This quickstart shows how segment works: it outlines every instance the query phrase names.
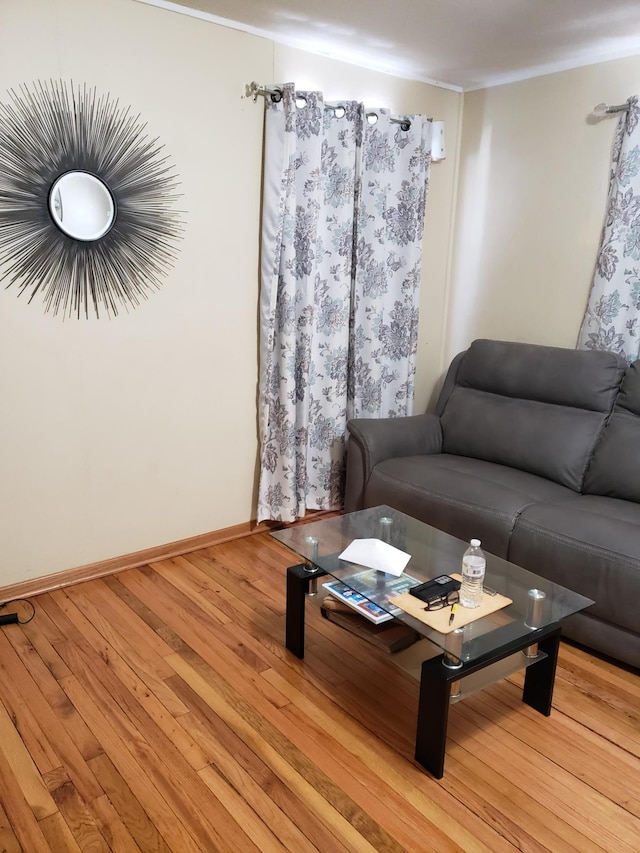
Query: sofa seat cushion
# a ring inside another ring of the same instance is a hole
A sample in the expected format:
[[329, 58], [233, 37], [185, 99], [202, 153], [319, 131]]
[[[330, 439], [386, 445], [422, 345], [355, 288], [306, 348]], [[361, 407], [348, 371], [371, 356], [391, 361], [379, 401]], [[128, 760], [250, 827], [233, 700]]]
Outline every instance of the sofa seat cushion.
[[532, 505], [524, 509], [517, 521], [509, 543], [508, 560], [592, 599], [596, 602], [586, 613], [631, 631], [640, 632], [640, 505], [627, 501], [591, 495], [581, 495], [560, 502]]
[[385, 460], [374, 468], [365, 490], [365, 507], [387, 504], [465, 541], [477, 536], [481, 539], [486, 550], [503, 558], [507, 556], [508, 542], [515, 520], [523, 508], [536, 501], [560, 501], [572, 495], [571, 490], [532, 474], [478, 459], [448, 454], [403, 457]]
[[562, 622], [562, 632], [563, 636], [592, 649], [597, 649], [600, 653], [622, 661], [640, 670], [640, 634], [634, 631], [628, 631], [611, 621], [605, 621], [591, 615], [592, 608], [572, 615]]

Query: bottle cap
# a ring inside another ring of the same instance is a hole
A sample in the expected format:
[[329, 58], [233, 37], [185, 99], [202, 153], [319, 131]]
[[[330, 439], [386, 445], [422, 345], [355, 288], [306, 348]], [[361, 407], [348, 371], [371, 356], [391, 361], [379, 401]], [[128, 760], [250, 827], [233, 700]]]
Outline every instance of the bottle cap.
[[481, 544], [481, 540], [477, 539], [471, 539], [470, 541], [470, 545], [473, 547], [479, 547]]

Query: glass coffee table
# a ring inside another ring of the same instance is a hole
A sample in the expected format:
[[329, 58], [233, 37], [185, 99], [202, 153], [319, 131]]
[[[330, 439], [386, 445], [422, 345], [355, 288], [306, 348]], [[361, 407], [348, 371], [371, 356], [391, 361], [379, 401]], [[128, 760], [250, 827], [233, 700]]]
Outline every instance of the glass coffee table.
[[390, 603], [402, 585], [395, 576], [340, 559], [339, 555], [354, 539], [381, 539], [412, 556], [402, 576], [410, 586], [443, 575], [459, 574], [466, 543], [385, 505], [274, 532], [272, 536], [305, 560], [287, 569], [286, 609], [286, 647], [298, 657], [304, 658], [305, 604], [309, 596], [321, 601], [327, 591], [317, 579], [329, 574], [426, 638], [424, 658], [419, 663], [420, 682], [415, 759], [437, 778], [443, 777], [449, 705], [512, 673], [526, 668], [522, 700], [545, 716], [550, 714], [562, 619], [593, 605], [594, 601], [488, 553], [484, 590], [507, 597], [512, 603], [447, 634], [438, 631]]

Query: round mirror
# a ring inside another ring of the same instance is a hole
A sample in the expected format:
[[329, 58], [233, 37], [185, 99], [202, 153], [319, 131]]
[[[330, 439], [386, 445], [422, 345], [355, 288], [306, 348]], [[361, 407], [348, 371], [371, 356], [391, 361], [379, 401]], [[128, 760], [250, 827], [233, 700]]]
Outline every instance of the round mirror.
[[91, 241], [101, 238], [110, 230], [115, 219], [115, 206], [113, 198], [106, 184], [90, 173], [82, 171], [70, 171], [60, 176], [53, 184], [49, 194], [49, 208], [52, 219], [63, 232], [76, 240]]

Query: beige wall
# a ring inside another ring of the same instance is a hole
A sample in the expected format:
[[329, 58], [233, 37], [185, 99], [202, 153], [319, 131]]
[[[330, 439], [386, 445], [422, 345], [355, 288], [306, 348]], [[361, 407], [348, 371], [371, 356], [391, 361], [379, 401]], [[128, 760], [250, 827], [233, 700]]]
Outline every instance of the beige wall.
[[600, 102], [618, 104], [640, 91], [640, 56], [606, 63], [465, 94], [455, 246], [447, 341], [447, 357], [465, 348], [474, 338], [483, 337], [574, 347], [587, 301], [605, 209], [610, 155], [617, 117], [594, 124], [587, 122], [593, 107]]
[[0, 292], [0, 587], [25, 580], [248, 521], [255, 515], [258, 245], [263, 105], [242, 97], [246, 83], [290, 80], [325, 87], [329, 96], [357, 97], [404, 112], [426, 112], [447, 121], [448, 161], [434, 167], [425, 258], [417, 407], [422, 409], [439, 370], [454, 191], [459, 95], [279, 47], [264, 39], [127, 0], [2, 0], [0, 34], [0, 91], [51, 78], [86, 82], [132, 106], [165, 145], [179, 172], [187, 226], [178, 261], [162, 289], [136, 310], [113, 319], [81, 321], [55, 318], [9, 289]]

